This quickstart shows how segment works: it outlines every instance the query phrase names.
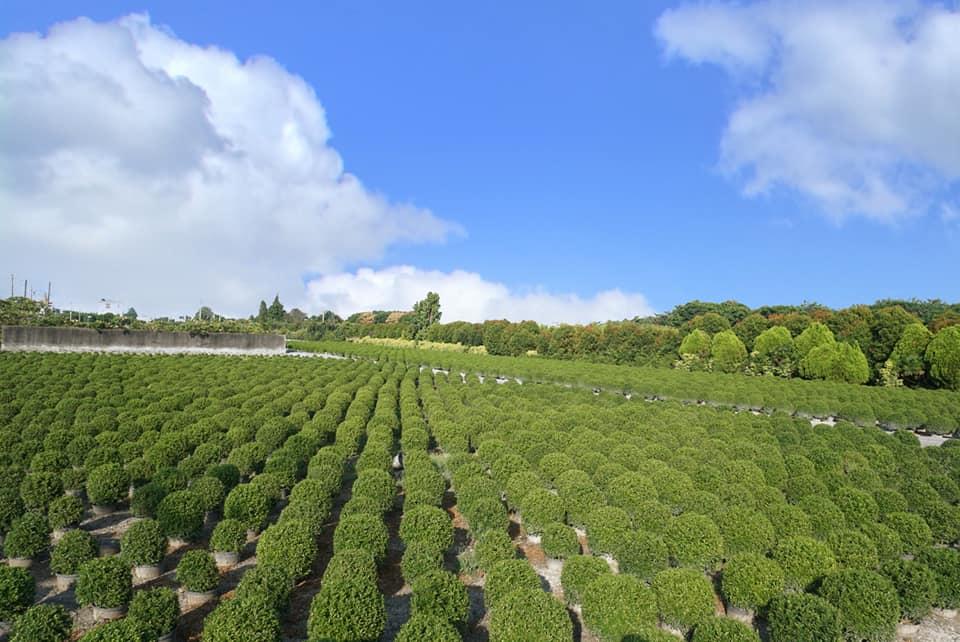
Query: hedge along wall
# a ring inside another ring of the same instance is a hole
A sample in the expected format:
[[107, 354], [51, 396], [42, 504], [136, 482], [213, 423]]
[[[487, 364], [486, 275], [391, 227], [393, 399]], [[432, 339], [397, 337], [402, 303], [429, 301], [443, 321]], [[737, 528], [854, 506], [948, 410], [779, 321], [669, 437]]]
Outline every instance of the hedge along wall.
[[82, 328], [28, 326], [3, 326], [0, 347], [3, 351], [92, 352], [194, 353], [227, 353], [269, 355], [284, 354], [287, 341], [283, 335], [231, 333], [217, 333], [202, 335], [183, 332], [168, 332], [137, 330], [99, 330]]

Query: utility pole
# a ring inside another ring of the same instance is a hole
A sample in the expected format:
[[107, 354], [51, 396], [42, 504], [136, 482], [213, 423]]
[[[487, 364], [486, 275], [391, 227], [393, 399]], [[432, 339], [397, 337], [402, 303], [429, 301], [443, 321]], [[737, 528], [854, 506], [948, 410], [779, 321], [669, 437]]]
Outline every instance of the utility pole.
[[27, 292], [28, 282], [26, 279], [24, 282], [24, 286], [23, 297], [26, 298], [27, 296]]
[[10, 297], [13, 298], [14, 296], [14, 282], [15, 276], [12, 272], [11, 275], [11, 288], [10, 293], [11, 291]]

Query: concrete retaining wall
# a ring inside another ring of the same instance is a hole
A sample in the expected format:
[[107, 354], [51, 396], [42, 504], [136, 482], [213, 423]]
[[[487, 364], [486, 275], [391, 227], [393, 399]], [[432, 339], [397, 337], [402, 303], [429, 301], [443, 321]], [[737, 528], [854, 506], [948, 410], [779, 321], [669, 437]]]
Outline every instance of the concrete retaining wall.
[[83, 328], [31, 326], [3, 326], [1, 351], [96, 352], [181, 353], [204, 353], [274, 355], [284, 354], [286, 347], [285, 337], [280, 335], [232, 333], [193, 334], [185, 332], [165, 332], [141, 330], [99, 330]]

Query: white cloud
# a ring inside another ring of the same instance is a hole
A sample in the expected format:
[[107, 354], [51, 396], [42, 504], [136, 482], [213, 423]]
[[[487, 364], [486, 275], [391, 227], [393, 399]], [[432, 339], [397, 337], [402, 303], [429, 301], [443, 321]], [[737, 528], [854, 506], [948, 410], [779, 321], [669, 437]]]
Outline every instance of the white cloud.
[[717, 2], [690, 4], [664, 12], [654, 28], [668, 56], [719, 65], [735, 78], [740, 96], [721, 140], [721, 167], [727, 174], [741, 178], [747, 195], [764, 194], [777, 187], [788, 187], [815, 199], [829, 215], [838, 218], [859, 214], [878, 220], [891, 221], [929, 211], [960, 178], [960, 122], [956, 107], [960, 102], [960, 12], [938, 5], [927, 5], [909, 0], [774, 0], [743, 5]]
[[307, 283], [308, 308], [314, 313], [329, 309], [343, 316], [359, 311], [382, 310], [408, 310], [430, 290], [440, 295], [443, 322], [460, 320], [476, 322], [489, 319], [534, 320], [544, 324], [573, 323], [614, 320], [650, 315], [654, 312], [643, 296], [635, 293], [624, 293], [617, 289], [600, 292], [589, 298], [583, 298], [573, 294], [555, 294], [540, 290], [522, 293], [512, 291], [503, 284], [486, 280], [476, 273], [457, 270], [452, 272], [428, 271], [408, 266], [396, 266], [378, 270], [366, 268], [351, 272], [325, 275]]
[[344, 171], [341, 157], [329, 144], [330, 134], [323, 109], [310, 85], [266, 56], [240, 60], [230, 51], [186, 43], [140, 14], [105, 24], [79, 19], [54, 26], [47, 34], [14, 34], [0, 40], [0, 245], [0, 267], [54, 283], [55, 304], [71, 302], [55, 295], [67, 291], [74, 303], [88, 303], [103, 297], [124, 300], [148, 313], [190, 312], [202, 302], [224, 313], [247, 314], [278, 289], [287, 302], [303, 296], [302, 274], [339, 270], [346, 264], [378, 259], [386, 248], [397, 243], [441, 242], [460, 228], [419, 207], [393, 203], [364, 187], [356, 177]]

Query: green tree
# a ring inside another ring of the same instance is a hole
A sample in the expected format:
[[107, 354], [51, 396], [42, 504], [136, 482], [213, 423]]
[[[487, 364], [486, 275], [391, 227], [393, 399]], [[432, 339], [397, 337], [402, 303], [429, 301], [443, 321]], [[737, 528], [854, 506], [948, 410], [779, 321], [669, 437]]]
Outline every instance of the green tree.
[[138, 314], [136, 310], [131, 306], [124, 315], [124, 317], [132, 321], [137, 320]]
[[747, 316], [737, 323], [733, 328], [734, 333], [739, 337], [748, 350], [752, 350], [756, 339], [759, 335], [770, 327], [769, 321], [761, 315], [755, 313]]
[[705, 360], [709, 357], [711, 348], [711, 337], [703, 330], [699, 329], [695, 329], [684, 337], [681, 343], [679, 351], [680, 355], [693, 355]]
[[954, 390], [960, 390], [960, 326], [954, 325], [942, 329], [936, 334], [927, 347], [925, 355], [931, 378], [942, 387]]
[[811, 379], [823, 379], [842, 382], [862, 384], [867, 382], [870, 377], [870, 369], [865, 356], [858, 346], [842, 342], [838, 343], [826, 343], [813, 347], [800, 363], [800, 371], [802, 376]]
[[706, 312], [708, 313], [696, 316], [684, 325], [684, 329], [691, 331], [695, 329], [700, 329], [711, 335], [730, 329], [731, 325], [728, 319], [717, 312]]
[[276, 295], [273, 301], [267, 310], [266, 316], [268, 320], [275, 322], [283, 322], [286, 313], [284, 307], [280, 301], [278, 295]]
[[214, 320], [215, 315], [211, 308], [207, 306], [202, 306], [195, 315], [195, 318], [202, 321], [210, 321]]
[[742, 369], [747, 357], [747, 350], [740, 338], [732, 330], [725, 330], [715, 334], [712, 340], [711, 353], [714, 368], [722, 372], [733, 373]]
[[257, 322], [264, 323], [268, 320], [269, 313], [268, 308], [264, 300], [260, 300], [259, 309], [256, 318]]
[[835, 337], [829, 327], [819, 322], [816, 322], [809, 325], [794, 341], [798, 354], [801, 359], [805, 358], [813, 348], [826, 345], [828, 346], [836, 343]]
[[439, 294], [432, 292], [428, 292], [425, 298], [417, 302], [413, 307], [413, 316], [414, 336], [419, 338], [422, 332], [440, 320], [441, 316]]
[[907, 326], [916, 323], [920, 323], [920, 319], [907, 311], [902, 306], [897, 305], [882, 308], [875, 311], [871, 325], [872, 341], [868, 346], [861, 345], [862, 349], [866, 350], [868, 360], [872, 368], [879, 368], [891, 354]]
[[791, 376], [797, 367], [799, 357], [789, 330], [783, 326], [774, 326], [760, 333], [755, 340], [751, 356], [755, 369], [763, 373], [786, 377]]
[[918, 322], [905, 327], [899, 340], [890, 355], [890, 362], [897, 375], [913, 383], [917, 382], [924, 377], [926, 368], [925, 355], [927, 347], [934, 336], [923, 324]]

